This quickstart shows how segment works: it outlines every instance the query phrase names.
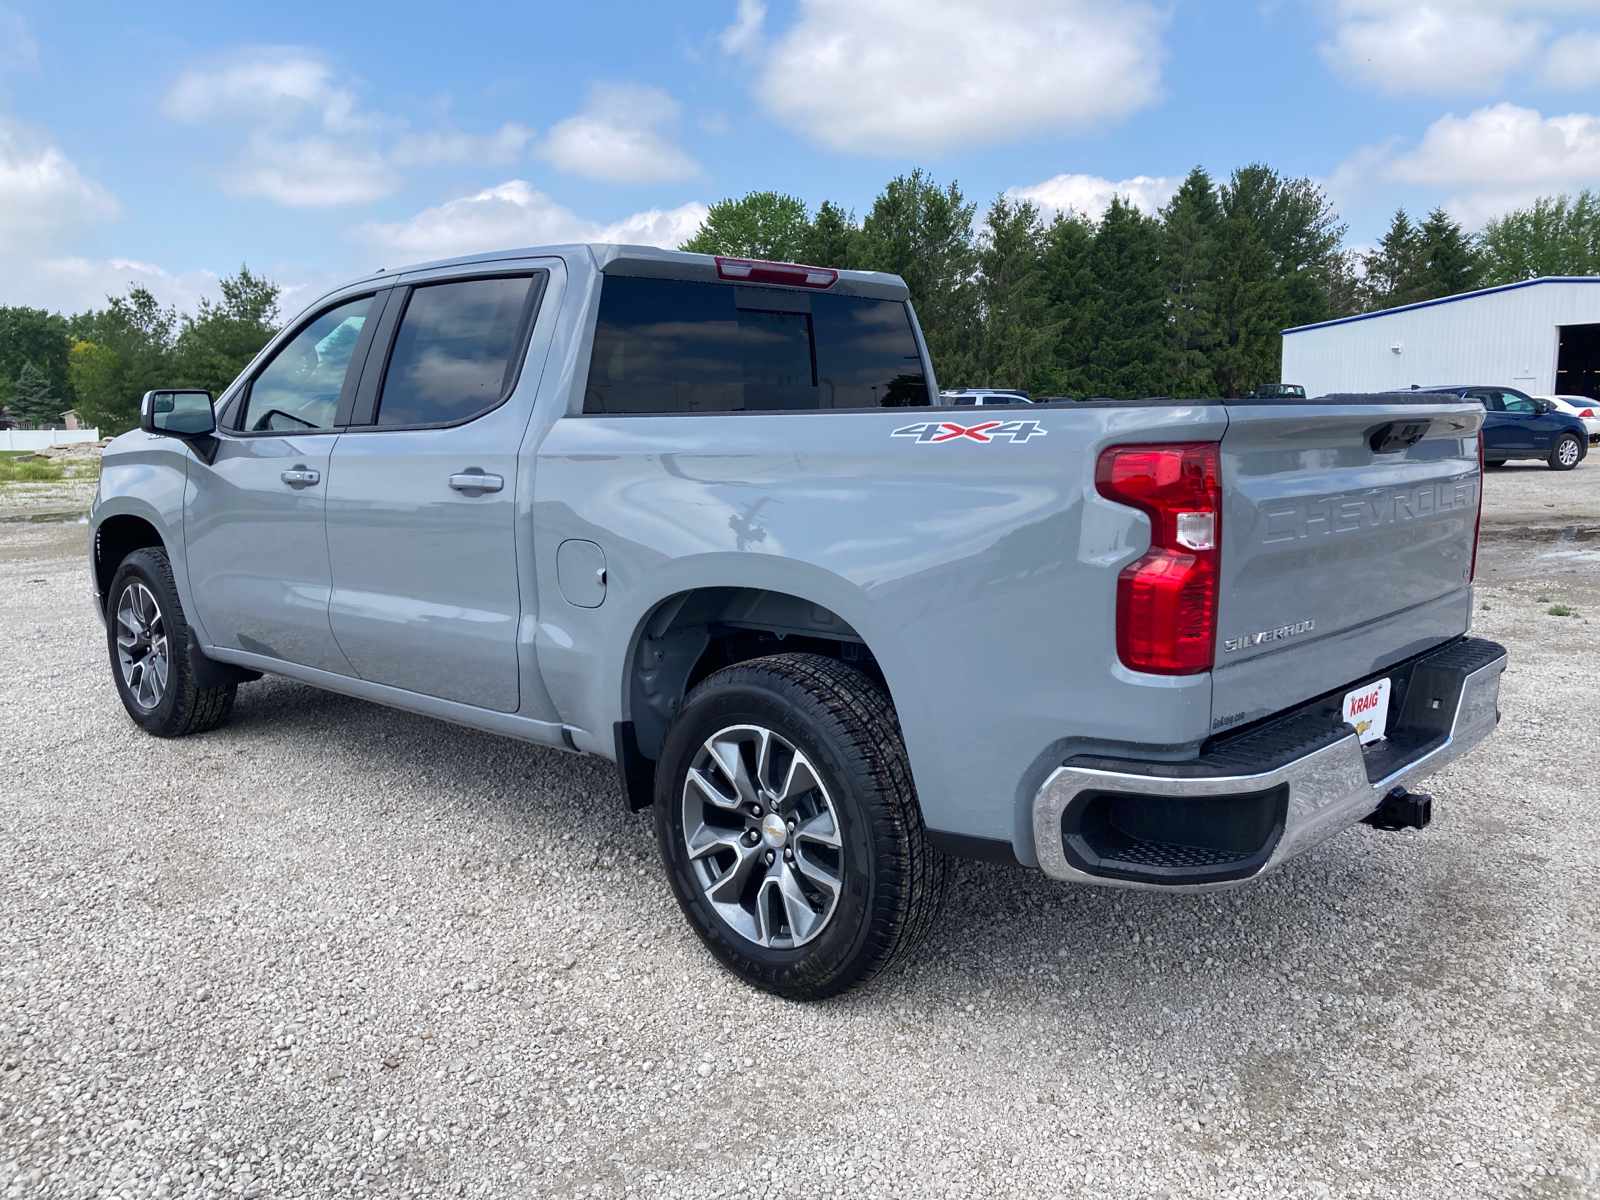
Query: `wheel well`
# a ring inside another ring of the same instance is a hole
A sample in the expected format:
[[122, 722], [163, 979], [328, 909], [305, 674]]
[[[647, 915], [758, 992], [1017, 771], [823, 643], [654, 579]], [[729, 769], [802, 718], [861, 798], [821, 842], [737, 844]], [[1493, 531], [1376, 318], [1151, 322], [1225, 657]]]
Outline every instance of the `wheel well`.
[[111, 581], [122, 561], [134, 550], [149, 547], [163, 547], [163, 540], [153, 525], [141, 518], [126, 515], [108, 517], [97, 527], [94, 548], [94, 565], [97, 591], [104, 600], [108, 592]]
[[630, 664], [629, 707], [639, 752], [651, 760], [658, 759], [666, 728], [689, 690], [713, 672], [734, 663], [781, 652], [811, 652], [851, 663], [888, 690], [876, 657], [857, 631], [831, 610], [805, 599], [784, 593], [750, 588], [707, 588], [678, 594], [662, 602], [643, 622]]

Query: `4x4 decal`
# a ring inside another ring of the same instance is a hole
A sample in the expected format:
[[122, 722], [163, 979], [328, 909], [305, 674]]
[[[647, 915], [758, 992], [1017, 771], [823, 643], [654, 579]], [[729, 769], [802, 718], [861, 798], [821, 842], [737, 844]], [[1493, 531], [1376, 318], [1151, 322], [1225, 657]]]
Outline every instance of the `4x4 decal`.
[[948, 421], [916, 423], [895, 429], [890, 436], [914, 438], [919, 444], [938, 443], [969, 440], [981, 443], [1004, 439], [1014, 444], [1027, 441], [1034, 436], [1045, 436], [1048, 432], [1035, 420], [997, 421], [966, 425]]

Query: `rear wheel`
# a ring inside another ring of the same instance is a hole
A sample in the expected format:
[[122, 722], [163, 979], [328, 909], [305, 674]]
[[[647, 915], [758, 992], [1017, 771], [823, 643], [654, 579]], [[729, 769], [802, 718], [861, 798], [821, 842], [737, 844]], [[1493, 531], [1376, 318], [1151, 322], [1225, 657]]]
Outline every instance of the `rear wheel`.
[[1557, 470], [1572, 470], [1582, 458], [1583, 447], [1575, 434], [1565, 432], [1557, 441], [1552, 449], [1548, 462], [1551, 468]]
[[944, 860], [927, 844], [899, 726], [888, 697], [867, 676], [830, 658], [790, 653], [751, 661], [716, 672], [690, 693], [668, 732], [657, 772], [656, 832], [672, 888], [697, 934], [724, 966], [757, 987], [797, 1000], [823, 999], [864, 983], [906, 953], [935, 920], [944, 885]]
[[234, 684], [202, 690], [195, 681], [188, 654], [188, 629], [165, 551], [148, 548], [133, 551], [119, 565], [110, 587], [107, 614], [108, 645], [113, 677], [127, 713], [134, 722], [154, 736], [171, 737], [204, 732], [225, 723], [237, 692]]

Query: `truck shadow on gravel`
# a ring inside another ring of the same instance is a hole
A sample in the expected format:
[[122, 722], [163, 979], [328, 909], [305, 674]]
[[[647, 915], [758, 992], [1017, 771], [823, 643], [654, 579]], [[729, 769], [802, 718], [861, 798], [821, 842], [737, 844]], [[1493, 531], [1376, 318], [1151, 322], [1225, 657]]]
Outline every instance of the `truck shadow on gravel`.
[[[954, 860], [943, 918], [912, 959], [836, 1008], [908, 1002], [990, 1011], [1050, 1000], [1075, 1010], [1084, 1032], [1096, 1026], [1096, 1012], [1115, 1012], [1117, 1029], [1158, 1040], [1188, 1032], [1206, 1039], [1244, 1035], [1244, 1025], [1266, 1028], [1302, 1019], [1308, 1002], [1333, 1010], [1335, 1024], [1361, 1016], [1356, 996], [1378, 994], [1409, 886], [1395, 854], [1417, 842], [1413, 835], [1384, 835], [1359, 827], [1293, 861], [1281, 872], [1227, 893], [1176, 895], [1064, 885], [1033, 871]], [[612, 764], [460, 728], [285, 681], [268, 680], [241, 689], [232, 725], [218, 736], [316, 761], [364, 784], [357, 799], [382, 817], [402, 822], [444, 804], [496, 827], [506, 859], [545, 855], [566, 868], [596, 861], [596, 851], [619, 852], [645, 870], [612, 878], [622, 909], [655, 908], [691, 956], [713, 967], [678, 914], [660, 867], [648, 814], [626, 813]]]

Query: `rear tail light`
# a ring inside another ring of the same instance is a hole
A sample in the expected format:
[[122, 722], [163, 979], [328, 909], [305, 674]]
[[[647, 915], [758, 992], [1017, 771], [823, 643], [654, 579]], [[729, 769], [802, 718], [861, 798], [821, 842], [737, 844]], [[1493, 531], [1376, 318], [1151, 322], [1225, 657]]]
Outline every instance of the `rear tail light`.
[[1096, 488], [1103, 497], [1144, 511], [1151, 521], [1150, 551], [1120, 573], [1117, 592], [1116, 631], [1119, 658], [1130, 670], [1171, 675], [1202, 673], [1211, 669], [1214, 659], [1221, 528], [1221, 501], [1217, 443], [1116, 446], [1103, 451], [1097, 463]]
[[837, 281], [838, 273], [832, 269], [758, 260], [728, 258], [717, 256], [716, 261], [719, 277], [726, 280], [787, 285], [821, 289], [830, 287]]
[[1581, 418], [1586, 419], [1592, 419], [1594, 416], [1594, 412], [1592, 408], [1585, 408], [1577, 415]]
[[1478, 436], [1478, 456], [1479, 470], [1478, 493], [1478, 506], [1475, 521], [1473, 546], [1469, 578], [1469, 582], [1475, 581], [1476, 568], [1483, 501], [1483, 490], [1485, 472], [1484, 459], [1484, 435], [1481, 427]]

